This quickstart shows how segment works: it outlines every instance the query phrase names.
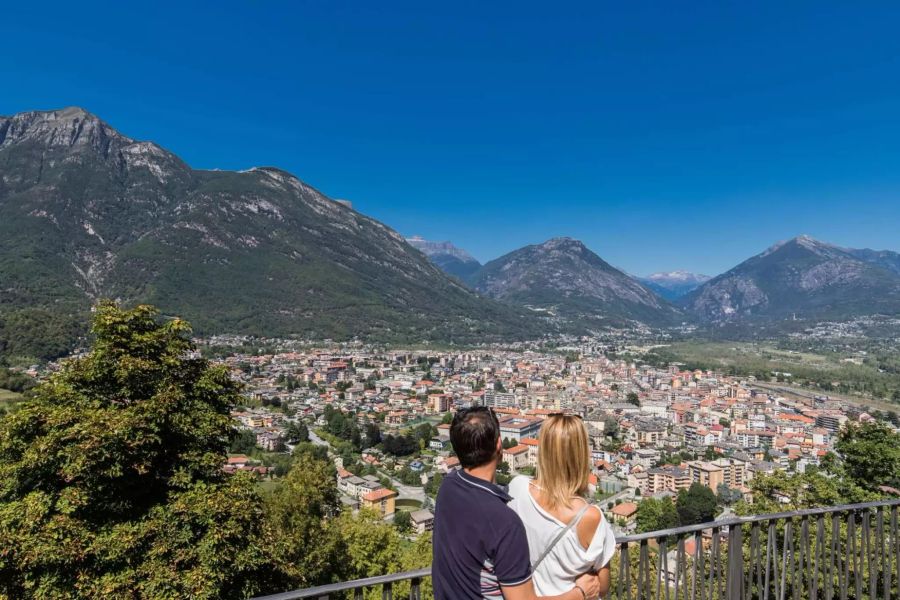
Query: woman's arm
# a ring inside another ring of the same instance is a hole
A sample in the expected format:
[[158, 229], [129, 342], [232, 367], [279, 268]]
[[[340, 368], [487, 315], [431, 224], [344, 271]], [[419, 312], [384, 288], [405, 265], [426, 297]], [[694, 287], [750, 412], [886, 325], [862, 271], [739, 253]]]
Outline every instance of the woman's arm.
[[597, 577], [599, 588], [599, 596], [602, 598], [606, 596], [610, 588], [610, 568], [608, 564], [597, 572]]

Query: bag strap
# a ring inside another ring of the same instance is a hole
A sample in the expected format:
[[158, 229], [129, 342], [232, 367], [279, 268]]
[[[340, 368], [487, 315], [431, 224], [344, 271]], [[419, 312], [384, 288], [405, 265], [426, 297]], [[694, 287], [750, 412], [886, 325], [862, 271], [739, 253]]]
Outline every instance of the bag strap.
[[563, 537], [564, 537], [567, 532], [577, 525], [587, 510], [592, 505], [589, 503], [585, 503], [568, 524], [562, 529], [545, 549], [536, 561], [532, 565], [532, 572], [534, 572], [546, 557]]

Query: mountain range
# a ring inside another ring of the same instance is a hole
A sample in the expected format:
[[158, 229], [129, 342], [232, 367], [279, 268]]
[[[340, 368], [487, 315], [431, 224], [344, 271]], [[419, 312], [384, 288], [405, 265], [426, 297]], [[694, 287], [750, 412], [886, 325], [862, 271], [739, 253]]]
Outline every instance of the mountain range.
[[131, 139], [81, 108], [28, 112], [0, 118], [0, 354], [51, 357], [70, 350], [93, 301], [107, 296], [129, 303], [147, 302], [190, 320], [198, 331], [303, 336], [315, 338], [477, 342], [538, 336], [545, 330], [519, 308], [484, 298], [445, 274], [389, 227], [329, 198], [284, 170], [265, 167], [238, 172], [197, 170], [155, 143]]
[[578, 240], [562, 237], [521, 248], [487, 263], [467, 280], [477, 291], [496, 299], [537, 309], [571, 322], [598, 325], [615, 325], [635, 320], [657, 325], [677, 323], [680, 316], [673, 306], [629, 276], [607, 263]]
[[334, 201], [288, 172], [268, 166], [240, 171], [198, 170], [153, 142], [132, 139], [79, 107], [54, 111], [34, 111], [0, 118], [0, 356], [51, 358], [67, 353], [83, 333], [90, 305], [100, 298], [157, 304], [165, 314], [184, 316], [202, 333], [223, 332], [344, 340], [356, 338], [388, 342], [451, 342], [463, 344], [538, 338], [558, 332], [584, 334], [601, 327], [641, 323], [664, 326], [688, 322], [715, 327], [728, 323], [771, 324], [789, 320], [845, 319], [872, 314], [900, 315], [900, 254], [893, 251], [843, 248], [804, 236], [781, 242], [712, 279], [678, 270], [637, 279], [610, 265], [578, 240], [562, 237], [521, 248], [483, 264], [450, 242], [430, 242], [418, 236], [406, 239], [387, 226], [354, 210], [347, 201]]
[[854, 316], [874, 314], [900, 314], [900, 272], [896, 269], [898, 256], [894, 253], [841, 248], [803, 235], [777, 244], [703, 284], [680, 299], [678, 305], [705, 322], [751, 321], [793, 319], [846, 319]]

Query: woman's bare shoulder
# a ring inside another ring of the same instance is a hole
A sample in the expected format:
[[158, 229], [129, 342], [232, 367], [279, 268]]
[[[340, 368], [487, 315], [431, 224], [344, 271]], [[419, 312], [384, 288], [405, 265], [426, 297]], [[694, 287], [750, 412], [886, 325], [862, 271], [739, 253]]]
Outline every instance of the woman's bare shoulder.
[[580, 544], [585, 550], [589, 548], [592, 541], [603, 519], [603, 515], [598, 507], [591, 505], [586, 511], [577, 525], [576, 528]]

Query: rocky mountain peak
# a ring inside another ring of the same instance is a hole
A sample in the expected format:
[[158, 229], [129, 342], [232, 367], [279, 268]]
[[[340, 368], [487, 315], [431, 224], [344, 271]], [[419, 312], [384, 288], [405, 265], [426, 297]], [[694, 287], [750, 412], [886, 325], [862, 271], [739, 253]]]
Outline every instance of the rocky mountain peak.
[[569, 237], [564, 236], [552, 238], [542, 243], [537, 245], [537, 249], [560, 251], [570, 251], [579, 252], [586, 251], [587, 247], [579, 240]]
[[89, 147], [107, 154], [111, 145], [122, 146], [134, 143], [134, 140], [123, 135], [92, 114], [79, 107], [69, 107], [58, 110], [22, 112], [7, 118], [0, 118], [0, 147], [29, 142], [37, 143], [47, 148], [66, 148]]

